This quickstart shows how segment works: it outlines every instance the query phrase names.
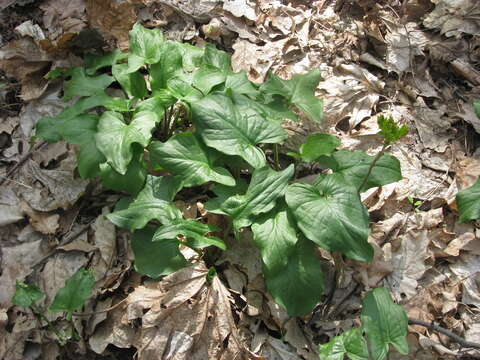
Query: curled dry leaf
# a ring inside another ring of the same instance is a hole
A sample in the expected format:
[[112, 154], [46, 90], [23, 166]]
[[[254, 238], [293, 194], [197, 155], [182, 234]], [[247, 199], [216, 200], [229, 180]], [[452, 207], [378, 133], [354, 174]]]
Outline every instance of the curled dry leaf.
[[87, 16], [90, 27], [99, 29], [106, 39], [113, 39], [117, 41], [117, 45], [122, 49], [128, 48], [128, 34], [136, 20], [136, 10], [135, 5], [130, 0], [126, 1], [104, 0], [86, 0], [86, 6]]
[[432, 2], [436, 4], [435, 9], [425, 17], [423, 24], [430, 29], [438, 29], [443, 34], [448, 37], [460, 37], [463, 33], [473, 35], [480, 35], [480, 21], [478, 17], [472, 16], [480, 11], [480, 3], [475, 0], [458, 0], [454, 1], [448, 0], [432, 0]]
[[[152, 283], [148, 286], [139, 286], [129, 296], [124, 305], [111, 313], [106, 323], [100, 326], [90, 339], [90, 345], [94, 351], [101, 354], [109, 343], [122, 348], [133, 346], [137, 348], [139, 358], [144, 359], [170, 358], [199, 360], [208, 359], [245, 359], [248, 353], [238, 335], [230, 304], [230, 293], [215, 275], [209, 284], [207, 280], [208, 270], [202, 263], [182, 269], [166, 277], [160, 283]], [[131, 322], [141, 318], [141, 328], [134, 328]]]
[[324, 98], [325, 110], [325, 117], [329, 124], [335, 125], [342, 120], [349, 119], [349, 125], [351, 130], [363, 120], [371, 115], [373, 109], [378, 103], [380, 95], [379, 95], [385, 84], [372, 74], [366, 70], [356, 65], [341, 65], [339, 69], [348, 74], [340, 76], [335, 75], [327, 78], [319, 84], [320, 96]]
[[44, 234], [54, 234], [59, 226], [59, 220], [60, 216], [57, 214], [42, 213], [31, 208], [25, 201], [21, 201], [20, 206], [23, 212], [28, 215], [30, 223], [35, 230], [40, 232]]
[[39, 165], [33, 160], [28, 160], [22, 169], [23, 177], [28, 181], [24, 181], [34, 186], [31, 191], [21, 193], [21, 197], [34, 209], [40, 211], [52, 211], [61, 208], [66, 210], [84, 194], [89, 181], [74, 177], [74, 173], [72, 168], [68, 169], [68, 158], [61, 162], [62, 167], [52, 170], [41, 169]]
[[23, 281], [33, 270], [33, 266], [49, 253], [49, 249], [45, 246], [43, 239], [30, 242], [12, 247], [4, 247], [2, 250], [2, 260], [0, 268], [2, 269], [2, 273], [0, 276], [0, 308], [8, 309], [11, 305], [11, 299], [15, 291], [15, 280]]
[[85, 7], [85, 0], [48, 0], [40, 5], [40, 7], [44, 12], [43, 23], [49, 34], [49, 39], [53, 40], [66, 33], [78, 33], [86, 26]]

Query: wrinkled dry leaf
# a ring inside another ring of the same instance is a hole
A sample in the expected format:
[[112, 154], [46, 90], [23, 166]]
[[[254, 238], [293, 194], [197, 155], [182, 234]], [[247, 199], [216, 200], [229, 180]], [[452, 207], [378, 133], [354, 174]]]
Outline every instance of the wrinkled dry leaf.
[[474, 305], [478, 307], [480, 306], [480, 287], [478, 279], [480, 278], [480, 269], [478, 265], [480, 260], [480, 256], [464, 252], [456, 262], [450, 265], [451, 270], [458, 278], [462, 285], [462, 303]]
[[46, 234], [54, 234], [59, 226], [59, 221], [60, 215], [56, 214], [43, 213], [35, 210], [30, 207], [25, 201], [20, 201], [20, 207], [25, 214], [28, 215], [30, 223], [35, 230], [41, 233]]
[[84, 194], [89, 181], [74, 177], [73, 166], [68, 165], [68, 159], [61, 161], [61, 167], [54, 170], [41, 169], [37, 163], [32, 160], [28, 160], [22, 169], [23, 177], [28, 181], [24, 181], [34, 186], [31, 191], [21, 193], [21, 197], [34, 209], [40, 211], [52, 211], [61, 208], [66, 210]]
[[291, 346], [278, 339], [269, 336], [265, 329], [261, 328], [255, 332], [254, 340], [253, 338], [252, 343], [252, 351], [258, 354], [264, 358], [270, 360], [301, 360], [301, 358], [296, 354], [295, 349]]
[[91, 28], [99, 29], [106, 39], [114, 39], [117, 41], [117, 45], [122, 49], [128, 48], [128, 34], [136, 20], [135, 5], [128, 1], [119, 2], [114, 0], [86, 0], [86, 8], [88, 21]]
[[24, 218], [22, 209], [21, 209], [19, 204], [19, 200], [14, 191], [9, 187], [4, 185], [0, 187], [0, 226], [3, 226], [14, 223]]
[[[156, 359], [160, 357], [180, 359], [244, 359], [247, 352], [239, 341], [235, 323], [232, 316], [228, 290], [224, 286], [216, 275], [208, 285], [206, 277], [208, 271], [203, 264], [188, 267], [168, 276], [158, 283], [151, 283], [150, 287], [139, 286], [129, 296], [123, 309], [111, 313], [110, 318], [114, 317], [116, 322], [108, 321], [101, 325], [90, 339], [92, 349], [101, 354], [109, 343], [122, 347], [135, 346], [138, 350], [138, 356], [142, 359]], [[141, 328], [134, 328], [129, 322], [141, 318]]]
[[475, 0], [432, 0], [433, 3], [436, 4], [435, 8], [431, 13], [427, 15], [423, 22], [426, 27], [430, 29], [438, 29], [443, 34], [448, 37], [460, 37], [464, 33], [472, 35], [480, 35], [480, 20], [476, 17], [471, 15], [480, 12], [480, 4]]
[[50, 252], [43, 239], [30, 242], [12, 247], [3, 247], [2, 261], [1, 265], [2, 273], [0, 276], [0, 308], [6, 309], [11, 306], [11, 298], [15, 291], [15, 280], [23, 281], [33, 270], [33, 266]]
[[49, 0], [39, 5], [44, 12], [43, 22], [45, 27], [49, 32], [49, 38], [53, 40], [66, 33], [79, 33], [86, 26], [85, 9], [85, 0]]
[[386, 63], [387, 63], [390, 69], [398, 74], [401, 74], [408, 70], [413, 71], [416, 69], [411, 69], [412, 65], [414, 64], [415, 56], [423, 55], [423, 50], [429, 41], [426, 35], [419, 29], [417, 24], [412, 22], [404, 24], [400, 24], [387, 21], [385, 22], [389, 30], [386, 35], [385, 38], [387, 45]]
[[349, 75], [343, 76], [335, 75], [327, 78], [319, 84], [320, 95], [324, 100], [325, 119], [329, 124], [334, 125], [345, 119], [349, 119], [349, 126], [351, 130], [355, 127], [367, 117], [371, 116], [372, 111], [379, 101], [379, 95], [385, 84], [372, 74], [366, 70], [356, 65], [341, 65], [340, 69]]
[[253, 1], [245, 0], [224, 0], [223, 3], [223, 10], [230, 12], [233, 16], [238, 17], [244, 17], [247, 19], [254, 21], [256, 20], [255, 8], [255, 4]]

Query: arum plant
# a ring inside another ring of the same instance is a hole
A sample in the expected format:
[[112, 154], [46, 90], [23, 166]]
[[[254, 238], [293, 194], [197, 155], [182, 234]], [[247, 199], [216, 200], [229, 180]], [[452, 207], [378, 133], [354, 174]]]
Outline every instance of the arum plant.
[[[118, 51], [102, 56], [87, 56], [85, 66], [55, 72], [65, 78], [64, 99], [76, 101], [55, 116], [42, 118], [37, 125], [37, 136], [49, 141], [63, 140], [77, 147], [78, 173], [85, 178], [100, 177], [105, 188], [120, 191], [126, 195], [107, 217], [115, 225], [130, 231], [136, 271], [152, 277], [167, 275], [189, 264], [178, 247], [187, 246], [204, 255], [211, 246], [228, 252], [224, 238], [213, 235], [221, 232], [228, 237], [230, 231], [184, 217], [173, 202], [188, 189], [210, 199], [204, 204], [207, 211], [228, 218], [233, 236], [238, 238], [242, 232], [251, 229], [254, 242], [261, 254], [266, 284], [271, 296], [293, 316], [307, 315], [322, 298], [324, 277], [315, 252], [320, 247], [359, 261], [372, 261], [373, 250], [367, 240], [369, 232], [369, 217], [358, 192], [400, 180], [402, 176], [398, 160], [384, 151], [374, 157], [362, 151], [337, 150], [341, 141], [328, 134], [311, 134], [295, 156], [301, 161], [318, 163], [332, 172], [319, 174], [313, 185], [294, 181], [294, 164], [280, 168], [278, 146], [289, 137], [281, 125], [284, 119], [296, 121], [302, 116], [318, 123], [323, 119], [322, 101], [313, 94], [321, 78], [319, 70], [314, 69], [286, 80], [271, 74], [263, 85], [250, 82], [245, 72], [233, 72], [229, 55], [209, 44], [202, 48], [165, 39], [160, 31], [147, 29], [138, 24], [130, 31], [130, 49], [128, 53]], [[405, 134], [405, 128], [398, 128], [391, 119], [382, 118], [381, 127], [387, 146]], [[122, 89], [123, 97], [115, 90]]]

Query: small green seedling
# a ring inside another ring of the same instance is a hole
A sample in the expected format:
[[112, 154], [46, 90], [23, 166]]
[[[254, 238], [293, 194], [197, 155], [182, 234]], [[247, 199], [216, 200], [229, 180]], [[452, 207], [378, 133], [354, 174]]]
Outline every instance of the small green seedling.
[[[81, 267], [71, 278], [66, 281], [65, 286], [58, 291], [53, 302], [49, 308], [49, 313], [67, 312], [67, 320], [71, 322], [72, 318], [73, 312], [80, 309], [84, 305], [85, 301], [91, 297], [93, 286], [95, 282], [92, 272]], [[28, 284], [17, 281], [15, 294], [12, 298], [12, 304], [27, 308], [31, 308], [33, 313], [39, 318], [47, 323], [48, 327], [55, 335], [61, 345], [65, 345], [69, 336], [55, 327], [48, 319], [45, 315], [45, 310], [39, 307], [36, 302], [45, 296], [43, 293], [36, 285]], [[71, 324], [71, 335], [78, 339], [73, 323]]]
[[377, 120], [379, 126], [381, 130], [380, 130], [379, 134], [383, 135], [384, 139], [384, 144], [388, 146], [389, 145], [396, 142], [408, 134], [409, 129], [407, 125], [399, 126], [394, 121], [393, 117], [387, 117], [380, 115]]

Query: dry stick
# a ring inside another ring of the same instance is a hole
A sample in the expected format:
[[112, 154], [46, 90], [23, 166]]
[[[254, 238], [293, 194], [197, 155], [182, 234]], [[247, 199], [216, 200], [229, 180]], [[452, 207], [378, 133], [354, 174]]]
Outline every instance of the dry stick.
[[19, 160], [19, 162], [14, 165], [7, 173], [5, 177], [0, 178], [0, 185], [2, 185], [6, 180], [10, 180], [9, 177], [20, 167], [27, 161], [34, 152], [38, 150], [46, 144], [48, 143], [46, 142], [42, 142], [38, 144]]
[[434, 331], [438, 332], [447, 336], [459, 344], [463, 347], [470, 348], [480, 349], [480, 344], [478, 343], [468, 341], [461, 337], [448, 330], [437, 325], [433, 322], [429, 323], [418, 319], [412, 318], [408, 318], [408, 323], [411, 325], [417, 325], [422, 326]]

